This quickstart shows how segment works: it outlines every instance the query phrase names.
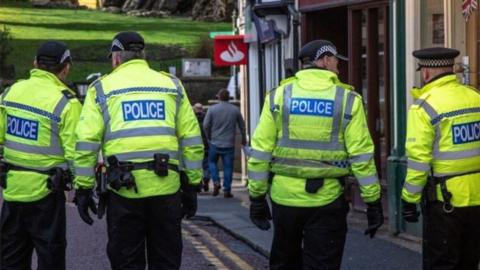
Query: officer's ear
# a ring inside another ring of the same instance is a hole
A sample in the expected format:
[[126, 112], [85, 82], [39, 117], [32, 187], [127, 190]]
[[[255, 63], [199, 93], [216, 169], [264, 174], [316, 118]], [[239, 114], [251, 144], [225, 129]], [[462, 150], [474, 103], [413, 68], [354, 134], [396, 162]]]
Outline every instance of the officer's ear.
[[64, 80], [65, 80], [68, 75], [70, 71], [71, 64], [69, 63], [67, 63], [57, 76], [59, 79]]
[[111, 58], [112, 60], [112, 67], [115, 68], [120, 65], [121, 65], [121, 60], [120, 53], [118, 52], [112, 52]]
[[424, 82], [428, 82], [430, 79], [430, 71], [429, 69], [424, 67], [425, 68], [421, 68], [421, 75]]

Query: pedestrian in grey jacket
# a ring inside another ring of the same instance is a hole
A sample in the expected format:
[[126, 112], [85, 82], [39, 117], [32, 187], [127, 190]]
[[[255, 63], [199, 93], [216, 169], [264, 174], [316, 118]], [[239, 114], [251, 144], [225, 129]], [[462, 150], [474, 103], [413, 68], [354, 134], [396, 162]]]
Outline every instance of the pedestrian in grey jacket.
[[218, 196], [221, 185], [217, 166], [218, 158], [221, 157], [224, 171], [224, 176], [223, 189], [225, 198], [229, 198], [233, 197], [231, 190], [233, 171], [234, 151], [236, 128], [238, 126], [240, 130], [242, 138], [241, 145], [246, 146], [246, 139], [245, 126], [243, 118], [238, 107], [229, 102], [229, 94], [227, 90], [221, 89], [217, 95], [219, 103], [210, 107], [206, 115], [203, 123], [203, 127], [209, 143], [209, 153], [208, 160], [210, 172], [214, 185], [213, 196]]

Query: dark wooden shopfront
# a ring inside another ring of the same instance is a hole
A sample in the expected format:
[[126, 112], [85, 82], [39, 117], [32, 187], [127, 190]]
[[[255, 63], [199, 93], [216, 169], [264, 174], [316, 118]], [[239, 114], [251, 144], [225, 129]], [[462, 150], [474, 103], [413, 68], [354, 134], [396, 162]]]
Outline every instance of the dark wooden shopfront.
[[[368, 126], [375, 145], [375, 160], [384, 194], [386, 192], [387, 180], [387, 158], [390, 154], [391, 141], [390, 116], [390, 74], [389, 53], [390, 49], [389, 40], [389, 1], [373, 1], [337, 0], [333, 1], [323, 0], [299, 0], [299, 9], [302, 14], [302, 44], [315, 39], [329, 39], [336, 45], [339, 52], [348, 55], [349, 63], [340, 62], [340, 79], [354, 86], [356, 91], [360, 93], [363, 97], [367, 114]], [[352, 191], [353, 203], [354, 208], [359, 209], [365, 208], [359, 196], [358, 187], [354, 187]], [[387, 211], [386, 194], [384, 196], [385, 213]]]

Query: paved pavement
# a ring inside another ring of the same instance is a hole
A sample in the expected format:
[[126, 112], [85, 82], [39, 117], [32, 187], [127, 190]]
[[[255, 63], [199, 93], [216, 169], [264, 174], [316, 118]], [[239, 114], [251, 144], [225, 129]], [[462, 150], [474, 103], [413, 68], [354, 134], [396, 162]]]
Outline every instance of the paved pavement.
[[[363, 234], [363, 230], [366, 225], [366, 221], [363, 214], [355, 213], [349, 213], [349, 228], [341, 270], [385, 269], [398, 270], [410, 270], [421, 269], [421, 263], [420, 244], [409, 241], [403, 240], [388, 234], [386, 225], [380, 230], [377, 238], [371, 239]], [[248, 194], [246, 188], [241, 185], [240, 181], [235, 181], [234, 186], [232, 190], [235, 197], [231, 199], [224, 199], [221, 193], [218, 197], [212, 197], [211, 194], [203, 193], [199, 195], [199, 210], [196, 215], [209, 217], [216, 223], [228, 231], [236, 237], [246, 242], [263, 254], [268, 256], [273, 235], [273, 230], [266, 231], [262, 231], [256, 228], [250, 221], [248, 215]]]
[[[386, 230], [387, 225], [378, 233], [378, 237], [372, 240], [363, 235], [362, 231], [366, 224], [363, 214], [349, 213], [349, 230], [342, 265], [342, 270], [384, 269], [401, 270], [412, 270], [421, 269], [421, 263], [420, 246], [416, 243], [390, 236]], [[201, 222], [202, 217], [209, 217], [213, 222], [232, 234], [236, 238], [248, 244], [263, 255], [268, 257], [272, 236], [272, 230], [266, 232], [258, 229], [250, 222], [248, 215], [248, 194], [246, 188], [241, 185], [240, 181], [234, 181], [233, 193], [235, 197], [231, 199], [224, 199], [221, 193], [219, 197], [212, 197], [211, 194], [203, 193], [199, 195], [199, 210], [197, 214]], [[96, 220], [93, 226], [87, 226], [81, 221], [73, 204], [67, 203], [67, 269], [83, 270], [98, 269], [109, 269], [109, 263], [106, 254], [106, 227], [105, 220]], [[219, 250], [218, 245], [209, 240], [201, 239], [201, 235], [186, 224], [184, 235], [184, 250], [182, 262], [182, 269], [245, 269], [241, 267], [233, 267], [232, 260], [222, 258], [226, 250]], [[242, 257], [238, 251], [245, 250], [244, 261], [251, 263], [254, 252], [236, 242], [229, 240], [229, 235], [224, 235], [204, 224], [197, 225], [210, 232], [218, 242], [222, 243], [230, 250]], [[204, 252], [208, 250], [225, 264], [226, 268], [211, 263], [211, 256]], [[268, 264], [256, 255], [258, 262], [253, 269], [265, 269]], [[35, 262], [31, 265], [35, 268]]]

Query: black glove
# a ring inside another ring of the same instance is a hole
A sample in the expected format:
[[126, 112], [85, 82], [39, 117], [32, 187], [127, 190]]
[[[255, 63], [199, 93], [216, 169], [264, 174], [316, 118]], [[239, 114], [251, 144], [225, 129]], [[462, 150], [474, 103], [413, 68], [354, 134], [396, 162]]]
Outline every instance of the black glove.
[[90, 189], [79, 189], [75, 191], [75, 196], [74, 201], [77, 206], [78, 211], [80, 216], [83, 221], [89, 225], [93, 225], [93, 220], [90, 216], [88, 212], [88, 208], [89, 209], [95, 214], [97, 214], [97, 208], [95, 202], [93, 198], [93, 191]]
[[197, 194], [198, 186], [196, 185], [187, 185], [183, 187], [182, 188], [181, 195], [182, 213], [182, 217], [187, 219], [193, 217], [195, 214], [197, 210]]
[[407, 222], [415, 223], [419, 221], [419, 216], [420, 214], [417, 208], [416, 204], [410, 203], [403, 200], [402, 201], [402, 215], [403, 219]]
[[364, 234], [366, 235], [370, 235], [370, 239], [374, 237], [378, 229], [379, 228], [383, 225], [384, 221], [383, 211], [381, 201], [381, 199], [371, 203], [367, 203], [367, 213], [368, 227], [365, 231]]
[[264, 230], [269, 230], [271, 226], [269, 220], [273, 219], [272, 218], [267, 200], [263, 195], [262, 197], [258, 197], [256, 198], [250, 197], [250, 219], [259, 229]]

